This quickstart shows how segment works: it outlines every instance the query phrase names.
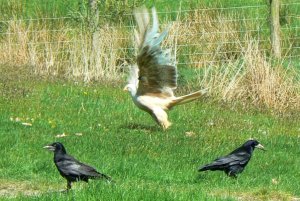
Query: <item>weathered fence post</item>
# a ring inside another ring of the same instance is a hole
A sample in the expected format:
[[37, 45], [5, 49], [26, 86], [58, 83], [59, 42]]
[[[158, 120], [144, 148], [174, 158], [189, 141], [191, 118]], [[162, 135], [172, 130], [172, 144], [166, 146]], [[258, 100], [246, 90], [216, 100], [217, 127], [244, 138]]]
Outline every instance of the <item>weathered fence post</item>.
[[[88, 17], [89, 23], [89, 30], [91, 33], [91, 52], [89, 55], [89, 63], [88, 68], [89, 74], [88, 72], [84, 80], [88, 80], [91, 79], [91, 76], [97, 76], [95, 73], [99, 67], [100, 64], [99, 63], [99, 37], [100, 36], [99, 29], [99, 12], [98, 1], [100, 0], [89, 0], [89, 19]], [[91, 72], [95, 72], [93, 74], [89, 73]]]
[[280, 36], [280, 29], [279, 14], [280, 4], [280, 0], [270, 0], [270, 21], [271, 39], [273, 55], [277, 58], [279, 58], [281, 57], [281, 53]]
[[99, 19], [99, 15], [98, 0], [89, 0], [90, 13], [89, 20], [89, 26], [90, 30], [92, 33], [92, 42], [94, 46], [97, 42], [98, 38]]
[[89, 25], [93, 32], [95, 32], [98, 26], [99, 20], [99, 11], [97, 1], [99, 0], [89, 0], [90, 13], [89, 20]]

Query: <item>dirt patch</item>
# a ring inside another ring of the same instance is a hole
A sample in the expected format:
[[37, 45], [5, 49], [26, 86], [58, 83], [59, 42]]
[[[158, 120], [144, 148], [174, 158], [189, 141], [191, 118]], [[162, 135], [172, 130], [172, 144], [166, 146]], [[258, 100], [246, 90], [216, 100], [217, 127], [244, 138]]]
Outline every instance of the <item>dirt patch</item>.
[[3, 98], [7, 99], [14, 98], [20, 98], [25, 97], [29, 95], [31, 91], [30, 86], [26, 86], [25, 82], [28, 80], [33, 80], [33, 74], [28, 67], [24, 67], [10, 66], [0, 65], [0, 75], [1, 73], [0, 82], [0, 94]]
[[16, 197], [17, 195], [21, 195], [32, 196], [37, 195], [41, 193], [41, 191], [34, 187], [34, 186], [27, 182], [18, 182], [8, 181], [10, 182], [4, 181], [0, 181], [0, 197]]
[[225, 192], [213, 193], [213, 196], [215, 196], [227, 198], [231, 198], [235, 199], [239, 201], [266, 201], [264, 200], [273, 201], [300, 201], [300, 198], [294, 196], [290, 194], [284, 192], [260, 190], [256, 192], [242, 193], [244, 192], [229, 192], [231, 193]]

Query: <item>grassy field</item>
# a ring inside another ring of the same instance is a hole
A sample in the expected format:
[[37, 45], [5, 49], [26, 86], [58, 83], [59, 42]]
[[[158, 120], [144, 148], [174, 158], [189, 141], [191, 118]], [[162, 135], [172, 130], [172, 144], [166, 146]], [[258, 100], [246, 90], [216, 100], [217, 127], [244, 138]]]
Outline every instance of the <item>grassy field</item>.
[[[163, 26], [172, 20], [172, 26], [165, 45], [174, 47], [178, 45], [177, 59], [179, 63], [194, 62], [200, 65], [178, 64], [179, 74], [177, 96], [204, 87], [209, 87], [209, 96], [198, 101], [177, 107], [168, 113], [173, 124], [169, 130], [165, 131], [158, 127], [149, 115], [135, 107], [129, 95], [121, 90], [125, 84], [123, 59], [133, 60], [135, 51], [120, 49], [133, 47], [132, 41], [124, 40], [132, 34], [132, 29], [124, 30], [123, 26], [133, 23], [127, 14], [132, 12], [132, 7], [145, 3], [149, 7], [155, 5], [159, 12], [186, 10], [198, 8], [220, 8], [244, 6], [245, 1], [231, 0], [220, 0], [213, 3], [207, 0], [177, 1], [155, 0], [151, 1], [137, 0], [120, 1], [106, 0], [100, 10], [115, 19], [104, 18], [99, 31], [100, 35], [97, 48], [92, 46], [91, 33], [78, 19], [85, 19], [88, 11], [84, 0], [53, 0], [49, 1], [31, 0], [2, 0], [0, 6], [0, 75], [0, 185], [0, 200], [184, 200], [300, 200], [299, 167], [300, 163], [299, 90], [299, 22], [298, 18], [299, 4], [293, 5], [298, 0], [282, 0], [282, 3], [292, 3], [288, 6], [282, 5], [280, 17], [282, 27], [283, 47], [287, 46], [291, 49], [284, 49], [282, 60], [276, 61], [266, 52], [261, 51], [262, 47], [270, 49], [268, 41], [260, 45], [260, 40], [268, 36], [268, 6], [263, 6], [258, 10], [217, 10], [176, 13], [158, 14]], [[100, 180], [92, 181], [88, 184], [81, 182], [75, 183], [70, 193], [62, 193], [67, 181], [60, 176], [53, 162], [53, 154], [41, 148], [55, 141], [62, 142], [70, 154], [113, 178], [117, 183], [110, 184]], [[256, 138], [267, 148], [266, 152], [256, 150], [244, 172], [236, 179], [229, 178], [222, 172], [197, 172], [198, 167], [230, 152], [250, 138]], [[262, 18], [260, 25], [244, 20], [230, 23], [230, 19], [248, 19]], [[267, 1], [249, 0], [247, 6], [265, 5]], [[45, 17], [71, 17], [49, 21]], [[207, 64], [212, 59], [221, 60], [217, 65]], [[207, 51], [213, 56], [199, 56]], [[230, 31], [245, 31], [245, 34], [233, 33]], [[246, 30], [259, 30], [253, 34]], [[201, 45], [194, 48], [195, 41]], [[17, 20], [43, 18], [38, 20]], [[229, 45], [233, 40], [237, 45]], [[194, 33], [192, 37], [185, 32]], [[240, 52], [236, 54], [227, 50]], [[204, 35], [198, 34], [201, 29]], [[228, 33], [215, 35], [220, 32]]]
[[[9, 71], [7, 66], [1, 66], [1, 71], [0, 123], [0, 143], [1, 147], [0, 174], [0, 199], [31, 200], [222, 200], [292, 200], [300, 197], [299, 170], [300, 158], [299, 139], [299, 114], [283, 118], [259, 112], [254, 108], [244, 110], [230, 105], [213, 103], [209, 98], [175, 108], [169, 114], [173, 125], [169, 130], [163, 131], [156, 125], [149, 115], [137, 109], [133, 104], [129, 95], [122, 91], [122, 82], [107, 87], [97, 83], [87, 85], [60, 80], [36, 78], [24, 70]], [[67, 193], [59, 192], [66, 187], [66, 182], [59, 174], [53, 162], [53, 154], [41, 148], [54, 141], [59, 141], [64, 144], [68, 152], [78, 159], [91, 165], [112, 177], [117, 183], [111, 184], [98, 180], [92, 181], [88, 184], [82, 182], [74, 184], [72, 192]], [[256, 150], [249, 164], [241, 175], [236, 179], [229, 178], [223, 172], [214, 172], [198, 173], [196, 168], [222, 155], [226, 154], [251, 137], [256, 138], [267, 148], [266, 152]], [[66, 137], [56, 138], [65, 132]], [[29, 122], [32, 126], [22, 125]]]

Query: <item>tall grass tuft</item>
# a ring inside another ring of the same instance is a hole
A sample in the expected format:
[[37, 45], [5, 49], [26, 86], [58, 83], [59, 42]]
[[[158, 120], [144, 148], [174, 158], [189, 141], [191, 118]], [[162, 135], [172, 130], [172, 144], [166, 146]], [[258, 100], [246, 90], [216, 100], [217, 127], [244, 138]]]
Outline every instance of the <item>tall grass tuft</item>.
[[102, 79], [111, 80], [116, 80], [120, 75], [121, 70], [119, 67], [122, 63], [119, 62], [124, 60], [126, 52], [122, 51], [121, 47], [127, 47], [130, 40], [125, 39], [128, 32], [123, 28], [114, 27], [107, 25], [103, 25], [95, 32], [91, 32], [85, 28], [80, 29], [70, 26], [62, 20], [56, 22], [55, 29], [43, 23], [39, 23], [35, 21], [30, 21], [26, 22], [18, 20], [10, 20], [7, 25], [7, 36], [3, 38], [0, 44], [0, 58], [1, 62], [16, 65], [30, 65], [33, 71], [37, 74], [58, 75], [70, 78], [74, 77], [83, 79], [85, 81], [98, 80]]
[[121, 47], [126, 46], [127, 41], [123, 39], [127, 36], [125, 36], [125, 31], [121, 29], [118, 29], [107, 25], [100, 28], [94, 35], [93, 40], [91, 34], [87, 34], [84, 32], [82, 32], [77, 35], [75, 40], [82, 41], [84, 42], [74, 43], [70, 47], [69, 55], [70, 59], [70, 63], [66, 68], [68, 77], [83, 77], [85, 81], [98, 80], [105, 79], [110, 81], [118, 79], [122, 70], [120, 62], [125, 59], [124, 52], [121, 51]]
[[217, 97], [222, 100], [231, 102], [234, 101], [239, 101], [246, 104], [249, 103], [263, 108], [272, 109], [278, 112], [284, 112], [290, 109], [295, 108], [300, 109], [299, 100], [300, 96], [299, 95], [300, 83], [296, 79], [296, 72], [291, 68], [286, 68], [280, 63], [272, 61], [272, 58], [268, 58], [262, 51], [260, 51], [258, 43], [250, 40], [247, 45], [241, 51], [242, 56], [240, 60], [231, 61], [222, 65], [218, 66], [211, 65], [205, 68], [204, 73], [199, 76], [199, 83], [204, 86], [209, 88], [211, 95]]
[[[170, 33], [177, 36], [178, 46], [179, 63], [186, 63], [189, 67], [198, 68], [211, 64], [217, 65], [221, 64], [225, 61], [234, 60], [238, 59], [241, 55], [240, 53], [242, 48], [247, 42], [249, 38], [259, 40], [263, 40], [268, 35], [261, 35], [258, 25], [261, 22], [255, 22], [246, 19], [242, 14], [236, 13], [229, 13], [213, 9], [200, 9], [189, 12], [187, 16], [178, 18], [173, 24], [176, 29], [171, 29]], [[262, 47], [267, 45], [264, 43], [259, 45]], [[180, 12], [179, 15], [183, 15]]]

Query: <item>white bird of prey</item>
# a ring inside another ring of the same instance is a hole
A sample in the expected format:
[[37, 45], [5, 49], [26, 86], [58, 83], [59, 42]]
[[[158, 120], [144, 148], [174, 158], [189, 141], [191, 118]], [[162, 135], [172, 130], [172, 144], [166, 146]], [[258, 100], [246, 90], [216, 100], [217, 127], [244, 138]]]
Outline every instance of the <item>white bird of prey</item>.
[[161, 33], [158, 32], [159, 27], [157, 14], [154, 6], [152, 9], [152, 28], [151, 26], [149, 13], [145, 7], [135, 9], [134, 14], [138, 27], [139, 31], [135, 31], [135, 38], [138, 48], [137, 65], [132, 66], [127, 84], [124, 89], [124, 90], [129, 92], [136, 106], [150, 114], [153, 118], [165, 131], [171, 124], [168, 120], [168, 116], [166, 111], [177, 105], [192, 101], [200, 97], [207, 92], [205, 90], [201, 90], [184, 96], [176, 97], [174, 96], [173, 91], [177, 86], [177, 69], [174, 60], [176, 58], [172, 58], [169, 50], [162, 50], [160, 44], [168, 33], [168, 29], [167, 29]]

